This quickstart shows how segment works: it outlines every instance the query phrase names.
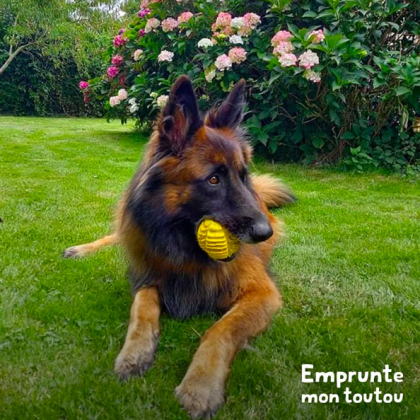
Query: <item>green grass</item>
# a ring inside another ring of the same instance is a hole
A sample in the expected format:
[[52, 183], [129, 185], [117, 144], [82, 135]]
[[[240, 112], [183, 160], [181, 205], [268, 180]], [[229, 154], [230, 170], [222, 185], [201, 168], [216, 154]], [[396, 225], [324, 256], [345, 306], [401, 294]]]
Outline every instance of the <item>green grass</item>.
[[[163, 316], [161, 338], [154, 367], [143, 377], [121, 384], [113, 374], [113, 362], [123, 344], [131, 299], [126, 273], [126, 264], [119, 249], [111, 248], [80, 261], [61, 259], [61, 252], [65, 247], [98, 238], [110, 230], [113, 207], [135, 169], [146, 140], [118, 123], [108, 124], [102, 120], [13, 118], [3, 116], [0, 120], [0, 216], [4, 221], [0, 226], [0, 419], [133, 419], [158, 420], [187, 419], [172, 393], [181, 380], [203, 333], [217, 318], [211, 315], [181, 322]], [[361, 175], [289, 165], [259, 164], [254, 169], [274, 173], [285, 180], [300, 198], [296, 205], [275, 212], [286, 222], [286, 238], [276, 251], [271, 265], [286, 303], [268, 331], [253, 342], [253, 348], [241, 352], [233, 365], [227, 389], [227, 403], [217, 416], [217, 420], [268, 419], [420, 419], [420, 189], [417, 182], [397, 176], [372, 173]], [[301, 393], [342, 392], [330, 384], [301, 384], [301, 363], [313, 363], [317, 371], [359, 371], [382, 370], [385, 364], [405, 375], [402, 384], [347, 384], [353, 392], [371, 392], [377, 385], [384, 392], [405, 393], [402, 404], [301, 404]]]

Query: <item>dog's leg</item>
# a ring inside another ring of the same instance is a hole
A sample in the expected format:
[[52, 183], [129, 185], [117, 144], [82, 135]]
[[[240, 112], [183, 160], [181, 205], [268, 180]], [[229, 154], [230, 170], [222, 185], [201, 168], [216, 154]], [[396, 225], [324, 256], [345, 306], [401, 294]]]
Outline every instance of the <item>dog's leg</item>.
[[157, 289], [154, 287], [148, 287], [138, 291], [132, 304], [130, 321], [125, 343], [115, 362], [115, 371], [122, 380], [127, 379], [133, 375], [142, 375], [150, 368], [153, 362], [157, 346], [159, 331], [160, 301]]
[[117, 233], [112, 234], [104, 237], [100, 239], [93, 242], [75, 246], [70, 247], [66, 249], [63, 253], [63, 258], [80, 258], [97, 251], [101, 248], [107, 246], [112, 245], [118, 243]]
[[231, 363], [238, 350], [247, 344], [248, 340], [262, 332], [268, 325], [274, 313], [281, 305], [281, 298], [276, 288], [267, 275], [266, 279], [261, 279], [258, 288], [255, 286], [243, 293], [230, 310], [212, 327], [206, 332], [187, 372], [182, 382], [176, 389], [176, 396], [193, 419], [204, 418], [211, 418], [218, 409], [223, 405], [225, 384]]

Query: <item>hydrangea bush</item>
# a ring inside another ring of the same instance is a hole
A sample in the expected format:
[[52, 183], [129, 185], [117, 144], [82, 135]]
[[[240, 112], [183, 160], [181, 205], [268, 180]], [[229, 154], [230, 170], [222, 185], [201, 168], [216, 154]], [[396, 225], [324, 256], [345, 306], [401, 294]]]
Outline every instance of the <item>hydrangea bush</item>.
[[119, 118], [124, 122], [132, 116], [141, 124], [150, 124], [166, 101], [170, 87], [179, 74], [189, 74], [200, 97], [200, 106], [205, 109], [222, 98], [240, 78], [246, 78], [249, 110], [246, 116], [246, 124], [257, 149], [277, 159], [313, 162], [334, 162], [344, 158], [346, 164], [361, 169], [368, 166], [387, 166], [397, 169], [411, 167], [419, 163], [420, 136], [411, 129], [420, 115], [420, 7], [416, 2], [387, 0], [304, 0], [297, 2], [286, 0], [258, 1], [197, 1], [170, 0], [164, 1], [142, 1], [138, 13], [126, 27], [116, 34], [107, 53], [108, 67], [105, 75], [79, 85], [87, 98], [95, 95], [104, 100], [109, 118]]

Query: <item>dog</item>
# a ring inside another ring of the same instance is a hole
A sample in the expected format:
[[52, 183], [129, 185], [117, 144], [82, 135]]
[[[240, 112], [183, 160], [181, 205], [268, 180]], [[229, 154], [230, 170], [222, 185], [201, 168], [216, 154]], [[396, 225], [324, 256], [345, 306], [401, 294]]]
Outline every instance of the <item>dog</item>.
[[[148, 144], [144, 158], [118, 206], [114, 233], [94, 242], [69, 248], [64, 252], [64, 257], [80, 257], [96, 251], [105, 245], [121, 244], [129, 256], [130, 266], [129, 272], [134, 296], [128, 330], [124, 345], [115, 362], [115, 371], [122, 380], [134, 375], [143, 375], [152, 365], [157, 347], [160, 313], [165, 310], [171, 316], [184, 319], [197, 314], [215, 311], [225, 314], [204, 335], [183, 380], [174, 392], [178, 400], [193, 419], [212, 417], [224, 403], [226, 382], [230, 365], [238, 351], [251, 339], [267, 328], [273, 315], [282, 306], [282, 300], [267, 267], [272, 251], [281, 232], [281, 224], [267, 209], [295, 201], [294, 196], [281, 182], [267, 175], [251, 175], [248, 169], [252, 156], [252, 149], [241, 126], [243, 116], [245, 80], [238, 81], [222, 104], [201, 117], [192, 84], [187, 76], [180, 76], [173, 85], [167, 103], [156, 124]], [[213, 260], [199, 247], [196, 237], [197, 227], [204, 218], [217, 221], [241, 241], [242, 245], [236, 255], [224, 261]]]

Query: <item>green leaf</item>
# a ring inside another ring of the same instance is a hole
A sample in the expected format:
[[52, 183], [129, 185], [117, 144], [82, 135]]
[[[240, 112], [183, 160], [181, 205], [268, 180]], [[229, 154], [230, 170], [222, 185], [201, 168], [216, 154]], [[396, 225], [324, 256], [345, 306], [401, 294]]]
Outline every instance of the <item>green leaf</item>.
[[317, 16], [317, 13], [313, 11], [309, 11], [305, 12], [302, 16], [304, 18], [306, 17], [313, 18]]
[[324, 145], [324, 141], [323, 139], [318, 137], [319, 138], [314, 138], [312, 141], [313, 146], [319, 149]]
[[395, 89], [394, 90], [396, 94], [396, 96], [400, 96], [404, 95], [408, 93], [411, 93], [411, 90], [406, 87], [401, 86]]

